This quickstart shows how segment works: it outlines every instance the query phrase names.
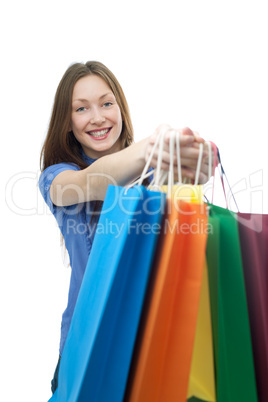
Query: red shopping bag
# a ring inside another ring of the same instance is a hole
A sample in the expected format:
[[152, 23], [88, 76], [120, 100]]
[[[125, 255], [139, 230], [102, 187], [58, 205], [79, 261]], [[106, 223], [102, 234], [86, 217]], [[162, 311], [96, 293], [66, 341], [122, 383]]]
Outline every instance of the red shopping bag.
[[239, 230], [240, 244], [241, 248], [246, 289], [249, 317], [256, 379], [259, 402], [268, 402], [268, 246], [268, 215], [238, 213], [237, 217]]

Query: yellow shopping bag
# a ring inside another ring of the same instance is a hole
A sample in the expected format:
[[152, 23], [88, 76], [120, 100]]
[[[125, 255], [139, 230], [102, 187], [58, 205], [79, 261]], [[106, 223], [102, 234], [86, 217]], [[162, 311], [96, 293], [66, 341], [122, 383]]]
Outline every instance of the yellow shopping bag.
[[215, 402], [216, 400], [215, 384], [214, 363], [213, 348], [212, 331], [210, 309], [208, 278], [207, 264], [205, 260], [205, 265], [203, 275], [201, 291], [199, 308], [193, 353], [188, 390], [188, 398], [193, 396], [208, 402]]

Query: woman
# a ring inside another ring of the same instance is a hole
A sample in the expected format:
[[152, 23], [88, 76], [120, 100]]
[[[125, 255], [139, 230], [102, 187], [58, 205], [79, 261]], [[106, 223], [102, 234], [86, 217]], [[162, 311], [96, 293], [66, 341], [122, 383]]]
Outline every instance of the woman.
[[[101, 63], [92, 61], [84, 64], [76, 63], [68, 68], [59, 84], [56, 94], [47, 136], [41, 152], [42, 172], [39, 183], [41, 193], [57, 221], [70, 257], [70, 264], [72, 269], [67, 307], [63, 314], [59, 355], [61, 357], [84, 272], [91, 249], [99, 213], [109, 184], [125, 186], [139, 177], [155, 142], [159, 129], [152, 135], [136, 143], [133, 140], [133, 130], [127, 103], [121, 86], [110, 70]], [[180, 141], [182, 173], [185, 178], [193, 179], [199, 151], [199, 143], [204, 141], [187, 128], [180, 131]], [[169, 126], [166, 126], [165, 142], [161, 169], [167, 170], [169, 165], [169, 141], [170, 135]], [[204, 154], [200, 177], [200, 182], [206, 182], [208, 167], [205, 152]], [[52, 393], [57, 387], [58, 363], [52, 383]], [[156, 166], [158, 149], [156, 149], [151, 164], [151, 168]]]

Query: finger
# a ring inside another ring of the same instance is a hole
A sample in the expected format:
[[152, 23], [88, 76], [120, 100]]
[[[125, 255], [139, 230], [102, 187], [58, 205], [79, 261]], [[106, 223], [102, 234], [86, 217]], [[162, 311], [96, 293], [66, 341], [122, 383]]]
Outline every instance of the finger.
[[[203, 157], [208, 157], [209, 153], [209, 149], [207, 144], [205, 142], [203, 145], [203, 149], [202, 153]], [[200, 152], [200, 144], [202, 144], [195, 141], [194, 142], [192, 145], [192, 149], [193, 148], [199, 151], [197, 152]]]
[[[168, 171], [170, 167], [170, 163], [162, 160], [160, 168], [162, 170]], [[158, 159], [157, 157], [153, 157], [151, 161], [150, 166], [153, 168], [157, 168], [158, 164]]]
[[180, 130], [181, 134], [184, 135], [189, 135], [194, 137], [194, 133], [189, 127], [185, 127], [181, 129]]
[[194, 133], [195, 140], [198, 144], [203, 143], [204, 145], [205, 141], [200, 135], [197, 131], [192, 132]]
[[179, 135], [180, 146], [186, 146], [190, 145], [194, 143], [194, 136], [190, 129], [188, 130], [190, 131], [185, 131], [185, 134], [183, 134], [183, 130], [179, 129], [174, 129], [170, 128], [166, 133], [165, 138], [164, 140], [166, 144], [169, 144], [171, 136], [175, 135], [173, 134]]
[[160, 124], [162, 125], [158, 126], [154, 132], [149, 138], [148, 144], [153, 145], [154, 145], [156, 141], [160, 134], [167, 131], [170, 127], [169, 125], [165, 124]]
[[196, 142], [200, 144], [200, 143], [204, 143], [205, 141], [199, 134], [197, 131], [194, 131], [189, 128], [190, 127], [186, 127], [181, 130], [181, 131], [183, 135], [189, 135], [193, 136]]
[[[184, 177], [195, 181], [196, 175], [196, 171], [195, 169], [191, 169], [186, 167], [183, 167], [182, 172], [182, 176]], [[207, 182], [208, 180], [208, 174], [203, 170], [200, 171], [200, 172], [197, 180], [198, 184], [203, 184]]]
[[182, 158], [181, 161], [181, 166], [185, 166], [184, 167], [192, 170], [196, 170], [197, 164], [197, 159], [189, 158]]
[[166, 132], [171, 128], [171, 126], [167, 124], [162, 124], [158, 126], [155, 131], [153, 135], [154, 139], [155, 138], [161, 134], [161, 133]]
[[[202, 162], [200, 172], [199, 182], [202, 184], [206, 183], [210, 178], [209, 174], [209, 170], [210, 171], [208, 162], [206, 160]], [[213, 172], [211, 168], [211, 170], [213, 176]]]
[[[199, 148], [191, 147], [181, 147], [180, 151], [180, 155], [181, 159], [194, 159], [197, 163], [197, 161], [199, 157], [199, 152], [200, 154]], [[206, 158], [205, 154], [203, 157], [204, 158]]]
[[195, 170], [193, 169], [187, 168], [189, 167], [182, 166], [181, 173], [183, 178], [188, 178], [186, 179], [194, 180], [195, 178]]
[[[161, 155], [161, 161], [160, 168], [164, 170], [168, 170], [170, 165], [170, 157], [169, 148], [167, 151], [163, 149]], [[157, 167], [158, 165], [158, 161], [160, 157], [159, 148], [157, 147], [152, 157], [150, 164], [151, 167]], [[176, 163], [174, 160], [174, 164]]]
[[198, 180], [198, 184], [205, 184], [208, 180], [208, 176], [201, 172], [200, 172]]
[[203, 174], [208, 175], [209, 171], [209, 164], [208, 164], [204, 162], [202, 162], [200, 170], [200, 172], [205, 173]]

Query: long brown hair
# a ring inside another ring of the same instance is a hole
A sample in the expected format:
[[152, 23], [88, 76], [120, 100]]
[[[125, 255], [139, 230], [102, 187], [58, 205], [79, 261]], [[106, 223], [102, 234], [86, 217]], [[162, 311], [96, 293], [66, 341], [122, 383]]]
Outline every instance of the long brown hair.
[[46, 138], [41, 151], [40, 163], [42, 171], [51, 165], [62, 162], [68, 162], [76, 164], [82, 169], [88, 167], [81, 155], [81, 147], [74, 135], [70, 130], [72, 103], [72, 96], [74, 86], [79, 79], [89, 75], [96, 75], [102, 78], [108, 85], [111, 89], [116, 99], [118, 105], [120, 109], [123, 123], [122, 130], [120, 138], [123, 149], [128, 146], [133, 142], [133, 129], [128, 106], [124, 93], [118, 81], [112, 72], [106, 66], [99, 62], [95, 61], [89, 61], [85, 63], [75, 63], [68, 68], [62, 78], [58, 86], [55, 97], [49, 126]]

